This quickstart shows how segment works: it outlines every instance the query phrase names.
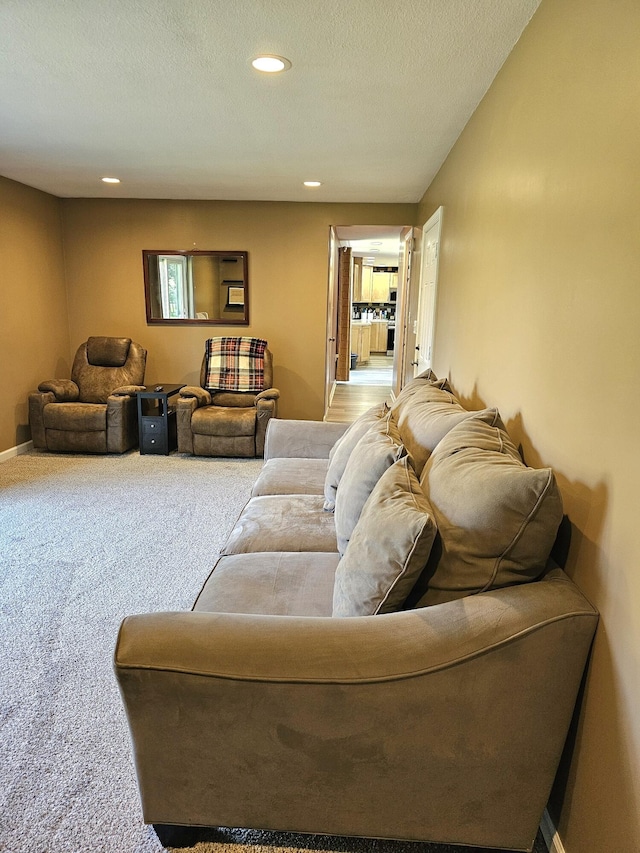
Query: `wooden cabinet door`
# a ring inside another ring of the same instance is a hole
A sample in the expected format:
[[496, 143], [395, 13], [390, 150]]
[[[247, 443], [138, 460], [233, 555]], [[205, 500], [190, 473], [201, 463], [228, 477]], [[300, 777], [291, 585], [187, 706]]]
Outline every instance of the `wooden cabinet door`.
[[390, 274], [383, 272], [375, 272], [373, 274], [372, 293], [371, 302], [381, 302], [385, 303], [389, 302], [389, 296]]
[[370, 358], [371, 331], [372, 327], [371, 325], [366, 325], [362, 327], [361, 350], [361, 358], [362, 362], [369, 362]]
[[374, 321], [371, 327], [370, 344], [370, 351], [375, 352], [379, 351], [378, 345], [379, 339], [379, 328], [380, 324]]
[[351, 327], [351, 352], [358, 354], [358, 360], [360, 360], [359, 356], [361, 345], [361, 327], [353, 325]]
[[371, 337], [371, 352], [386, 352], [387, 348], [387, 322], [378, 321], [373, 323]]
[[372, 301], [373, 270], [372, 266], [363, 265], [361, 269], [361, 299], [358, 301], [368, 302]]

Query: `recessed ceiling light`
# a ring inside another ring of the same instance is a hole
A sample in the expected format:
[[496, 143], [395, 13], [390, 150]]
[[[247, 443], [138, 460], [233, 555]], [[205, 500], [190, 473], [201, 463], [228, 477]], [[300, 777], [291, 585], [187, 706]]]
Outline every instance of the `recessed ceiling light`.
[[108, 183], [115, 184], [120, 183], [120, 179], [119, 179], [115, 177], [103, 177], [101, 180], [106, 183]]
[[268, 73], [276, 73], [291, 69], [291, 62], [287, 59], [283, 57], [275, 55], [261, 55], [252, 60], [251, 65], [257, 70]]
[[371, 241], [371, 246], [377, 246], [382, 245], [382, 241]]
[[304, 181], [304, 186], [309, 187], [317, 187], [321, 186], [321, 182], [317, 181]]

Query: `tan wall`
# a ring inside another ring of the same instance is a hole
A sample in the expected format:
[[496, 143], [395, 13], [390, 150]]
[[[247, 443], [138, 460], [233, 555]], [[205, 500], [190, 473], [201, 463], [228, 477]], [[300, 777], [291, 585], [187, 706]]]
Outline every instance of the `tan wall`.
[[[147, 383], [166, 382], [197, 383], [205, 338], [220, 334], [248, 334], [266, 338], [274, 355], [275, 384], [281, 389], [279, 416], [295, 418], [321, 418], [324, 412], [324, 386], [329, 226], [353, 224], [404, 224], [415, 220], [417, 205], [375, 205], [296, 203], [62, 199], [67, 284], [72, 349], [92, 334], [128, 335], [148, 349]], [[250, 327], [198, 326], [150, 326], [146, 324], [142, 262], [142, 249], [168, 250], [194, 247], [202, 250], [249, 251]]]
[[41, 381], [62, 374], [69, 375], [69, 338], [66, 296], [64, 287], [62, 237], [59, 200], [47, 194], [7, 179], [0, 176], [0, 363], [2, 367], [3, 401], [0, 410], [0, 452], [13, 448], [29, 440], [27, 395]]
[[634, 0], [545, 0], [422, 200], [419, 217], [421, 225], [441, 203], [444, 208], [434, 370], [448, 376], [467, 404], [498, 406], [531, 465], [550, 464], [556, 469], [574, 533], [568, 570], [602, 614], [572, 761], [554, 794], [552, 808], [567, 853], [636, 853], [640, 848], [640, 534], [637, 493], [640, 480], [640, 54], [640, 5]]

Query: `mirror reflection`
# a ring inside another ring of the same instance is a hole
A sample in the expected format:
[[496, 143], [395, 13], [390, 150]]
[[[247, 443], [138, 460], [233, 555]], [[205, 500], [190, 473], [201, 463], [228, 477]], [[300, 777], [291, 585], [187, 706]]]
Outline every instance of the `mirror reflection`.
[[147, 323], [177, 324], [249, 325], [248, 303], [248, 252], [198, 251], [169, 251], [143, 250], [143, 259]]

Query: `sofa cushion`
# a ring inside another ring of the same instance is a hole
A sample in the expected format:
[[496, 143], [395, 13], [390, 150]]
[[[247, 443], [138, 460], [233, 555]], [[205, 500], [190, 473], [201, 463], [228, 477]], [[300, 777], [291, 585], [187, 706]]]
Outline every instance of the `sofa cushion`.
[[305, 551], [336, 552], [336, 540], [333, 515], [323, 511], [323, 497], [318, 495], [265, 495], [251, 498], [245, 506], [221, 553], [230, 554], [276, 551], [288, 552]]
[[[403, 387], [391, 406], [396, 421], [411, 402], [416, 397], [424, 402], [442, 402], [455, 403], [459, 405], [459, 401], [452, 392], [447, 383], [430, 381], [418, 377], [413, 379]], [[441, 387], [444, 383], [445, 387]]]
[[433, 510], [438, 528], [438, 536], [423, 577], [429, 585], [418, 606], [440, 603], [487, 590], [533, 580], [543, 573], [562, 517], [562, 500], [551, 468], [533, 469], [524, 465], [516, 448], [508, 436], [496, 411], [488, 409], [455, 426], [441, 441], [424, 468], [421, 483]]
[[335, 509], [335, 529], [339, 553], [344, 554], [349, 540], [365, 503], [383, 472], [406, 452], [399, 439], [397, 427], [389, 414], [372, 425], [357, 443], [350, 455], [337, 489]]
[[475, 412], [464, 409], [452, 394], [439, 388], [423, 383], [422, 387], [415, 387], [400, 405], [393, 404], [392, 412], [397, 421], [401, 438], [413, 460], [419, 477], [431, 453], [448, 431], [462, 421], [473, 416]]
[[392, 612], [401, 608], [426, 564], [436, 533], [436, 527], [432, 512], [408, 456], [397, 461], [383, 473], [366, 502], [336, 572], [333, 600], [333, 616], [360, 616]]
[[252, 489], [251, 496], [265, 495], [304, 494], [323, 495], [328, 466], [328, 459], [284, 457], [270, 459], [266, 461]]
[[453, 395], [449, 382], [446, 378], [440, 379], [435, 378], [431, 371], [427, 370], [422, 374], [414, 378], [405, 384], [402, 389], [396, 397], [393, 406], [397, 408], [403, 401], [425, 385], [434, 388], [445, 391]]
[[367, 431], [371, 425], [387, 414], [388, 409], [385, 403], [377, 404], [358, 417], [335, 443], [329, 454], [329, 463], [324, 486], [325, 501], [324, 508], [328, 511], [334, 511], [337, 488], [352, 450], [360, 439]]
[[298, 616], [331, 616], [335, 570], [340, 558], [337, 553], [270, 552], [265, 553], [241, 554], [221, 557], [203, 587], [193, 608], [196, 611]]

